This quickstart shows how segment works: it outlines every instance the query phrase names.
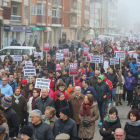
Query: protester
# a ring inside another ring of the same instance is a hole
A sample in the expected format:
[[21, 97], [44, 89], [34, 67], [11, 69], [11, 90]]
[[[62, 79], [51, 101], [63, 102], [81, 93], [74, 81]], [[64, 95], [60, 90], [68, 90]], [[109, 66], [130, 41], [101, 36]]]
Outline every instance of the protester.
[[3, 140], [9, 140], [9, 137], [6, 132], [6, 128], [4, 126], [0, 125], [0, 139]]
[[75, 87], [75, 83], [73, 84], [69, 84], [69, 87], [67, 89], [67, 94], [70, 99], [70, 95], [71, 97], [74, 92]]
[[4, 61], [8, 59], [11, 64], [12, 64], [13, 60], [12, 57], [11, 57], [9, 52], [7, 52], [6, 57], [5, 55]]
[[22, 83], [22, 76], [19, 76], [17, 77], [15, 82], [16, 82], [18, 87], [21, 87]]
[[130, 69], [132, 69], [133, 74], [133, 78], [134, 76], [136, 79], [138, 68], [136, 60], [136, 58], [132, 58], [132, 61], [129, 65]]
[[115, 132], [114, 136], [115, 140], [125, 140], [125, 133], [123, 129], [119, 128], [118, 127], [115, 131]]
[[90, 77], [93, 76], [93, 72], [91, 72], [91, 68], [87, 67], [86, 70], [85, 75], [86, 73], [86, 78], [88, 81]]
[[62, 81], [65, 82], [65, 80], [63, 76], [62, 75], [62, 71], [61, 70], [57, 70], [56, 73], [56, 81], [58, 81], [60, 79], [64, 80]]
[[31, 79], [33, 86], [34, 88], [35, 86], [37, 76], [36, 78], [36, 76], [32, 76]]
[[51, 70], [49, 72], [49, 80], [51, 80], [50, 83], [50, 89], [54, 92], [55, 87], [55, 83], [54, 72], [55, 71]]
[[75, 81], [75, 86], [79, 86], [82, 87], [82, 84], [83, 80], [86, 80], [86, 75], [87, 74], [83, 73], [81, 74], [81, 78]]
[[38, 78], [42, 78], [44, 76], [48, 78], [48, 68], [45, 68], [44, 66], [43, 71], [44, 72], [41, 72], [39, 76], [38, 77]]
[[21, 89], [23, 90], [27, 83], [27, 80], [25, 79], [23, 79], [21, 83]]
[[67, 69], [65, 69], [64, 74], [65, 83], [67, 86], [68, 88], [70, 84], [73, 84], [73, 77], [71, 76], [69, 76], [69, 70]]

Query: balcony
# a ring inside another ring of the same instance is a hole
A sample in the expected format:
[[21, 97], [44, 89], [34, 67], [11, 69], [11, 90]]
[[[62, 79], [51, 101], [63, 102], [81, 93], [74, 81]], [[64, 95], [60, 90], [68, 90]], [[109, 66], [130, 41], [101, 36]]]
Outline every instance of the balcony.
[[11, 21], [16, 22], [21, 22], [21, 16], [17, 15], [11, 15]]
[[74, 22], [70, 24], [70, 27], [73, 28], [77, 28], [78, 27], [77, 22]]
[[61, 27], [61, 18], [54, 18], [53, 16], [52, 21], [52, 26], [59, 27]]
[[3, 10], [3, 19], [9, 20], [10, 18], [11, 20], [11, 8], [9, 7], [1, 6], [1, 7]]
[[36, 21], [38, 26], [46, 26], [46, 16], [44, 15], [37, 15], [37, 17]]
[[71, 8], [71, 14], [80, 14], [82, 12], [78, 10], [76, 6], [72, 7]]
[[53, 0], [52, 2], [52, 6], [56, 8], [62, 8], [62, 0]]

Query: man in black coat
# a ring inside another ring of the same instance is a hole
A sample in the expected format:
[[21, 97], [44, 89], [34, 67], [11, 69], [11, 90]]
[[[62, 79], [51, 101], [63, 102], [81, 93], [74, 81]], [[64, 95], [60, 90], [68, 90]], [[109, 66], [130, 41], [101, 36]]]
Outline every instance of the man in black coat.
[[45, 77], [44, 76], [48, 78], [48, 68], [45, 68], [44, 66], [43, 70], [38, 77], [39, 78]]
[[58, 79], [62, 79], [63, 81], [64, 83], [65, 81], [64, 75], [63, 77], [62, 74], [61, 70], [57, 70], [56, 73], [56, 83]]
[[[51, 57], [48, 57], [47, 60], [47, 64], [44, 65], [49, 69], [47, 70], [51, 70], [55, 71], [55, 63], [51, 62]], [[46, 62], [46, 57], [44, 60], [45, 64]]]
[[13, 60], [12, 57], [11, 57], [9, 52], [7, 52], [6, 57], [5, 55], [4, 62], [7, 58], [12, 65]]
[[63, 133], [68, 134], [70, 136], [70, 140], [77, 140], [77, 127], [75, 121], [74, 121], [68, 116], [70, 115], [69, 108], [68, 106], [61, 108], [60, 113], [60, 118], [55, 121], [57, 122], [55, 122], [53, 130], [54, 136], [55, 137], [60, 134]]
[[63, 74], [65, 81], [65, 85], [66, 83], [67, 87], [71, 84], [73, 84], [73, 77], [71, 76], [69, 76], [69, 70], [67, 69], [65, 69], [64, 74], [64, 76]]

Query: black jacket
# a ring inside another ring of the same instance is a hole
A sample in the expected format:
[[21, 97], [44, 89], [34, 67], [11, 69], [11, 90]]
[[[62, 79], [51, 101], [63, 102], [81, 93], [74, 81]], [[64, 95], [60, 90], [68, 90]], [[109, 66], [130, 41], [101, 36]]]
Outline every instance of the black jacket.
[[128, 78], [128, 72], [130, 72], [130, 70], [127, 71], [126, 69], [124, 72], [124, 78], [125, 80], [127, 76]]
[[0, 110], [2, 110], [3, 109], [1, 105], [1, 101], [2, 99], [5, 95], [0, 93]]
[[60, 118], [58, 119], [57, 119], [54, 125], [53, 131], [54, 135], [55, 138], [56, 136], [62, 133], [68, 134], [70, 136], [70, 140], [77, 140], [77, 127], [75, 121], [70, 118], [69, 118], [65, 121], [63, 122]]
[[131, 125], [127, 122], [124, 128], [125, 132], [126, 132], [126, 136], [125, 140], [140, 140], [140, 125], [137, 126]]
[[[136, 91], [133, 93], [133, 98], [132, 105], [133, 105], [132, 109], [137, 109], [140, 113], [140, 95], [138, 95]], [[138, 106], [139, 106], [139, 107], [138, 108]]]
[[[103, 137], [103, 140], [115, 140], [114, 136], [115, 135], [111, 133], [116, 131], [115, 130], [118, 128], [121, 128], [121, 125], [120, 120], [117, 116], [117, 120], [113, 123], [105, 121], [107, 120], [104, 121], [102, 126], [101, 127], [99, 131], [101, 136]], [[107, 129], [105, 130], [107, 131], [103, 131], [103, 128]]]
[[[47, 62], [47, 66], [48, 70], [52, 70], [55, 71], [55, 63], [51, 62]], [[46, 61], [45, 60], [45, 62], [46, 62]]]
[[65, 83], [67, 86], [68, 88], [69, 84], [73, 84], [73, 77], [68, 75], [65, 76], [64, 74]]
[[5, 56], [4, 61], [7, 59], [9, 59], [9, 61], [12, 65], [13, 60], [14, 59], [10, 56]]
[[118, 81], [117, 75], [115, 74], [108, 74], [108, 80], [112, 81], [113, 85], [113, 88], [116, 88], [116, 85]]
[[62, 76], [57, 77], [56, 80], [56, 84], [57, 82], [58, 79], [62, 79], [65, 84], [65, 80], [64, 76], [60, 75]]
[[2, 110], [3, 115], [4, 115], [7, 120], [9, 129], [9, 137], [13, 137], [17, 135], [18, 133], [19, 128], [19, 124], [18, 117], [15, 111], [10, 107], [6, 110]]
[[46, 74], [43, 72], [41, 72], [39, 76], [38, 77], [38, 78], [42, 78], [44, 76], [48, 78], [48, 74]]
[[138, 71], [137, 73], [136, 82], [137, 80], [137, 85], [140, 85], [140, 71]]
[[59, 119], [60, 115], [59, 117], [60, 111], [60, 109], [66, 106], [69, 106], [70, 116], [68, 117], [73, 118], [73, 109], [70, 101], [68, 101], [65, 99], [62, 101], [61, 102], [58, 98], [55, 102], [56, 115]]
[[47, 106], [51, 106], [55, 108], [55, 103], [53, 99], [51, 97], [47, 96], [44, 100], [42, 97], [38, 97], [35, 102], [35, 108], [33, 109], [39, 109], [42, 113], [43, 115], [45, 112], [45, 110]]
[[30, 125], [34, 132], [35, 138], [38, 140], [54, 140], [54, 138], [52, 130], [50, 126], [51, 125], [46, 124], [48, 123], [42, 122], [40, 124], [36, 125], [30, 124]]

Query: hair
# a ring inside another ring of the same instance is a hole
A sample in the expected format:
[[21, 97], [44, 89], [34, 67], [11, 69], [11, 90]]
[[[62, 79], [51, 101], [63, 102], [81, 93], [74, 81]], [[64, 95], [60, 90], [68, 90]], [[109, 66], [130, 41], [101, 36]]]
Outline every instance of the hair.
[[61, 82], [58, 84], [58, 88], [61, 86], [65, 86], [64, 83]]
[[133, 74], [133, 72], [131, 71], [127, 72], [130, 73], [132, 76]]
[[97, 70], [94, 72], [97, 73], [98, 72], [100, 76], [100, 72], [101, 71]]
[[113, 71], [114, 74], [116, 74], [116, 70], [114, 68], [110, 67]]
[[31, 76], [34, 77], [36, 80], [37, 76], [36, 76]]
[[81, 87], [80, 86], [76, 86], [75, 89], [80, 89], [81, 92]]
[[5, 68], [5, 72], [6, 70], [9, 71], [9, 69], [7, 68]]
[[69, 70], [67, 69], [65, 69], [65, 72], [69, 73]]
[[45, 111], [48, 110], [49, 110], [51, 115], [53, 116], [56, 115], [56, 111], [55, 108], [54, 108], [50, 106], [46, 107]]
[[89, 81], [87, 80], [82, 80], [85, 81], [85, 84], [89, 85]]
[[113, 107], [109, 110], [109, 114], [117, 113], [115, 114], [118, 115], [118, 110], [114, 107]]
[[36, 88], [34, 88], [33, 91], [35, 90], [38, 94], [39, 93], [40, 96], [40, 89]]
[[62, 71], [60, 70], [55, 71], [62, 75]]
[[91, 94], [87, 94], [84, 96], [87, 96], [89, 101], [89, 102], [93, 102], [94, 98], [95, 97]]
[[129, 68], [129, 64], [126, 64], [125, 67]]
[[5, 76], [1, 79], [4, 79], [4, 77], [7, 81], [8, 83], [8, 78], [5, 77]]
[[32, 115], [32, 113], [36, 115], [34, 116], [40, 117], [41, 120], [42, 116], [42, 112], [38, 109], [34, 109], [36, 110], [32, 110], [31, 113]]
[[57, 98], [58, 98], [63, 94], [64, 96], [64, 93], [60, 91], [57, 93]]
[[0, 111], [0, 125], [4, 124], [2, 123], [7, 123], [7, 120], [3, 114], [1, 110]]
[[41, 91], [41, 93], [43, 89], [46, 89], [48, 93], [48, 89], [46, 88], [42, 88]]
[[[27, 99], [29, 92], [29, 87], [31, 84], [34, 85], [31, 83], [27, 83], [24, 88], [23, 90], [25, 93], [25, 97], [24, 95], [25, 99]], [[33, 94], [33, 89], [31, 92], [31, 97]]]
[[12, 74], [11, 72], [9, 75], [8, 73], [8, 79], [10, 75], [14, 76], [13, 72]]
[[21, 94], [21, 90], [20, 87], [16, 87], [14, 90], [14, 93], [18, 88], [20, 91]]
[[[67, 85], [64, 83], [62, 79], [59, 79], [57, 81], [59, 80], [59, 84], [60, 83], [63, 83], [65, 87], [65, 89], [67, 89]], [[59, 90], [58, 89], [58, 86], [60, 84], [56, 85], [58, 84], [55, 84], [55, 91]], [[56, 83], [57, 83], [58, 82], [56, 82]]]
[[81, 76], [86, 75], [85, 73], [82, 73]]
[[53, 70], [49, 70], [49, 73], [52, 74], [55, 72]]
[[140, 114], [138, 110], [136, 109], [131, 109], [133, 110], [129, 111], [127, 118], [130, 119], [130, 114], [134, 114], [132, 115], [136, 116], [136, 121], [140, 120]]
[[107, 74], [105, 73], [102, 74], [106, 77], [107, 77]]

